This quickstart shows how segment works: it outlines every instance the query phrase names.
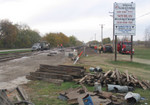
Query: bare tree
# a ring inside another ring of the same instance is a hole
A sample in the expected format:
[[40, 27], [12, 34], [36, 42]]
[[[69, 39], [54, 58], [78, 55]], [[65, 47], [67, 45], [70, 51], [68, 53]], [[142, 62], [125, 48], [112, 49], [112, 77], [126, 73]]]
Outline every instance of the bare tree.
[[150, 47], [150, 26], [146, 28], [145, 31], [145, 45], [146, 47]]

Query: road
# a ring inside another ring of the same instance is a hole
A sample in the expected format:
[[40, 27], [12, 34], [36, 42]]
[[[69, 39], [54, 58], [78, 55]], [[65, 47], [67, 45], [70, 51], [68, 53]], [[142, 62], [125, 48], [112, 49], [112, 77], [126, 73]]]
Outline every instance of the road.
[[36, 71], [39, 67], [40, 64], [57, 65], [65, 63], [67, 58], [64, 55], [64, 53], [58, 53], [57, 55], [53, 56], [47, 56], [48, 53], [49, 55], [49, 51], [44, 51], [44, 53], [40, 53], [37, 55], [35, 55], [24, 57], [17, 59], [12, 60], [5, 62], [1, 62], [0, 65], [0, 89], [7, 88], [7, 89], [9, 88], [13, 88], [20, 84], [23, 84], [28, 82], [28, 80], [24, 77], [31, 72], [32, 72]]

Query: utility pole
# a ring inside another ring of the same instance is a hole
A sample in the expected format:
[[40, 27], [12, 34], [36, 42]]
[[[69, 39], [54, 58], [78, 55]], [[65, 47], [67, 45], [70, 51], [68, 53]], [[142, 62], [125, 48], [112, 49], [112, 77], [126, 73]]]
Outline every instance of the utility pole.
[[97, 44], [96, 41], [96, 32], [95, 35], [95, 46]]
[[96, 40], [96, 32], [95, 34], [95, 42]]
[[113, 45], [113, 51], [115, 46], [114, 39], [115, 34], [114, 27], [115, 27], [114, 24], [114, 12], [109, 12], [109, 13], [113, 14], [109, 16], [113, 17], [113, 41], [112, 39]]
[[103, 45], [103, 25], [105, 24], [100, 24], [101, 26], [101, 37], [102, 47]]

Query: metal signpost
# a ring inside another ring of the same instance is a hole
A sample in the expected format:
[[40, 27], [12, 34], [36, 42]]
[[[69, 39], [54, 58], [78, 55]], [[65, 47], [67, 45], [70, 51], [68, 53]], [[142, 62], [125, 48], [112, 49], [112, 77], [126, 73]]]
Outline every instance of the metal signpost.
[[115, 1], [114, 5], [113, 20], [114, 18], [113, 22], [114, 24], [113, 26], [115, 38], [115, 62], [117, 59], [117, 36], [131, 36], [131, 62], [132, 60], [132, 51], [133, 35], [135, 35], [136, 26], [135, 23], [135, 3], [131, 2], [132, 3], [116, 3]]

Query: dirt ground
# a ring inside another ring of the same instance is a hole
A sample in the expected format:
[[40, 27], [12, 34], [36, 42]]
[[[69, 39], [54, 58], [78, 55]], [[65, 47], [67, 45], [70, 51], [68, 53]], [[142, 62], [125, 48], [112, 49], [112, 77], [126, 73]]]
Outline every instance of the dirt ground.
[[16, 87], [17, 85], [26, 83], [30, 80], [28, 80], [24, 77], [31, 72], [32, 72], [36, 71], [39, 67], [40, 64], [57, 65], [66, 63], [67, 57], [64, 56], [64, 52], [62, 53], [59, 52], [57, 55], [53, 56], [47, 56], [47, 53], [48, 55], [50, 51], [45, 51], [41, 53], [35, 55], [34, 52], [32, 56], [28, 56], [17, 59], [12, 60], [5, 62], [1, 62], [0, 65], [0, 89], [5, 89], [3, 88], [7, 89]]

